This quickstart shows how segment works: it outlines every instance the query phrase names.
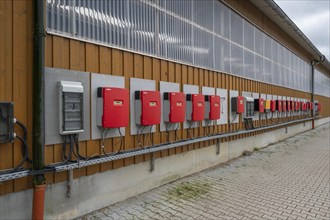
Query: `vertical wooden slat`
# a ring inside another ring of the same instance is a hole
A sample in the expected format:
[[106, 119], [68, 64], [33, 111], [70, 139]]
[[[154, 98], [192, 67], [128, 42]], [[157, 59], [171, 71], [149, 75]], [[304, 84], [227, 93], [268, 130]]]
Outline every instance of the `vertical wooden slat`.
[[[112, 57], [111, 55], [112, 61], [112, 74], [115, 75], [120, 76], [124, 76], [124, 74], [123, 69], [124, 71], [123, 64], [123, 51], [115, 49], [112, 49]], [[119, 144], [121, 140], [120, 136], [119, 138], [113, 138], [113, 151], [116, 152], [120, 149], [119, 146], [120, 148]], [[124, 166], [124, 160], [117, 160], [113, 162], [113, 168], [115, 169]]]
[[[53, 67], [53, 36], [51, 35], [47, 35], [45, 41], [45, 66], [48, 67]], [[54, 146], [52, 145], [48, 145], [50, 146], [45, 146], [44, 151], [45, 159], [44, 163], [47, 165], [55, 162], [54, 159]], [[54, 182], [54, 173], [46, 173], [45, 175], [47, 185], [48, 184], [50, 184]]]
[[[13, 101], [13, 59], [13, 34], [13, 1], [0, 1], [0, 65], [0, 96], [1, 100], [6, 101]], [[14, 164], [13, 163], [14, 148], [12, 143], [8, 143], [4, 144], [1, 144], [0, 151], [0, 169], [5, 169], [12, 168]], [[8, 193], [13, 192], [14, 188], [14, 181], [6, 181], [1, 184], [0, 191], [0, 195]]]
[[[158, 86], [161, 79], [160, 62], [160, 60], [156, 58], [153, 58], [152, 61], [152, 79], [156, 81], [156, 86]], [[160, 132], [156, 132], [153, 134], [154, 144], [158, 144], [161, 143], [161, 136]], [[155, 154], [155, 158], [157, 158], [161, 157], [161, 152], [156, 152]], [[159, 91], [159, 88], [156, 89]]]
[[[70, 50], [69, 55], [70, 59], [70, 69], [73, 70], [81, 71], [85, 71], [86, 67], [86, 58], [85, 53], [86, 55], [86, 50], [85, 43], [74, 40], [70, 40], [70, 45], [69, 43]], [[83, 169], [78, 169], [73, 171], [73, 177], [76, 178], [86, 175], [87, 169], [88, 168], [81, 168]], [[79, 152], [82, 156], [86, 156], [87, 155], [86, 150], [86, 142], [83, 142], [79, 144]]]
[[[27, 42], [26, 38], [27, 34], [26, 29], [26, 1], [14, 1], [13, 4], [13, 74], [14, 81], [13, 88], [13, 99], [15, 104], [14, 113], [15, 117], [24, 124], [27, 125], [28, 118], [27, 117], [27, 94], [28, 90], [27, 81], [27, 61]], [[17, 139], [14, 143], [14, 165], [18, 164], [22, 160], [22, 156], [20, 152], [21, 144]], [[27, 186], [27, 179], [25, 178], [14, 180], [14, 190], [17, 191], [25, 189]], [[18, 136], [22, 137], [22, 130], [17, 128], [16, 132]]]
[[[183, 86], [184, 84], [188, 84], [188, 67], [185, 65], [183, 65], [182, 68], [181, 80], [182, 83], [180, 87], [181, 87], [181, 91], [183, 92]], [[181, 131], [182, 137], [183, 139], [187, 139], [188, 135], [187, 134], [187, 129], [184, 129], [183, 126], [183, 122], [182, 124]], [[183, 151], [184, 152], [188, 151], [188, 147], [187, 145], [182, 147]]]
[[[54, 68], [58, 68], [69, 69], [70, 67], [70, 61], [69, 40], [61, 37], [54, 36], [53, 39], [53, 66]], [[53, 160], [54, 162], [58, 162], [62, 160], [61, 158], [62, 144], [56, 144], [54, 145], [53, 146], [53, 151], [54, 155], [53, 156]], [[67, 175], [65, 172], [62, 172], [54, 174], [54, 182], [61, 182], [67, 179]], [[50, 146], [45, 146], [48, 147], [52, 147]]]
[[[175, 82], [175, 67], [174, 63], [170, 62], [168, 62], [168, 77], [169, 75], [168, 80], [170, 82]], [[175, 133], [174, 131], [170, 131], [169, 134], [169, 139], [170, 141], [174, 141], [175, 139]], [[169, 155], [174, 155], [175, 153], [175, 148], [174, 150], [173, 148], [169, 150]]]
[[[160, 76], [161, 81], [169, 81], [168, 63], [168, 61], [161, 60], [160, 63], [160, 70], [161, 78]], [[161, 135], [161, 142], [164, 143], [166, 142], [166, 132], [162, 132]], [[169, 155], [169, 150], [164, 150], [162, 151], [161, 152], [161, 156], [164, 157], [165, 157]]]
[[[134, 54], [134, 77], [137, 78], [143, 78], [143, 56], [142, 56], [138, 54]], [[139, 156], [135, 156], [135, 164], [142, 162], [144, 159], [145, 158], [141, 155]], [[139, 147], [139, 145], [137, 143], [137, 135], [135, 135], [135, 147]], [[143, 134], [141, 138], [142, 140], [143, 136]]]
[[[86, 63], [86, 67], [85, 71], [95, 73], [99, 73], [99, 46], [87, 43], [86, 46], [86, 57], [85, 55]], [[90, 157], [96, 156], [100, 154], [100, 145], [99, 140], [89, 140], [91, 141], [84, 142], [80, 145], [83, 147], [87, 146], [86, 147], [87, 158]], [[96, 173], [100, 171], [100, 165], [95, 165], [91, 166], [87, 166], [87, 175], [91, 175]], [[84, 144], [85, 146], [81, 145]]]
[[[152, 69], [152, 58], [145, 56], [143, 56], [143, 73], [144, 77], [142, 78], [150, 80], [153, 78]], [[145, 154], [147, 155], [144, 155], [144, 161], [146, 161], [150, 159], [150, 155], [149, 154]], [[149, 133], [151, 134], [147, 134], [153, 142], [154, 140], [154, 133]], [[159, 91], [158, 84], [160, 84], [156, 81], [155, 83], [156, 91]], [[152, 127], [155, 127], [157, 133], [159, 130], [159, 125], [155, 125]], [[151, 141], [150, 142], [149, 140], [148, 145], [151, 145]]]
[[[100, 47], [99, 50], [99, 54], [100, 62], [99, 60], [100, 68], [100, 73], [103, 74], [111, 74], [112, 70], [112, 51], [110, 48]], [[113, 162], [105, 162], [107, 163], [102, 163], [100, 167], [101, 172], [103, 172], [109, 170], [113, 168]], [[104, 150], [107, 154], [108, 153], [112, 152], [112, 145], [110, 142], [113, 140], [106, 139], [105, 142]], [[101, 148], [100, 150], [100, 154], [103, 154], [103, 150]], [[98, 140], [100, 146], [102, 140]]]
[[[133, 58], [133, 54], [128, 52], [124, 52], [123, 59], [123, 71], [125, 78], [125, 88], [130, 89], [130, 78], [134, 76], [133, 71], [133, 63], [134, 65]], [[125, 131], [124, 150], [126, 150], [133, 149], [135, 140], [133, 135], [132, 137], [130, 134], [130, 126], [126, 127]], [[135, 158], [131, 157], [124, 160], [125, 167], [134, 163], [134, 159]], [[130, 106], [131, 109], [134, 106]]]
[[[181, 74], [182, 76], [181, 71], [182, 65], [180, 64], [175, 64], [175, 77], [174, 81], [180, 85], [181, 85]], [[181, 130], [183, 125], [184, 124], [180, 123], [180, 127], [177, 132], [176, 131], [179, 140], [183, 139], [182, 138], [182, 134], [179, 130], [180, 128]], [[177, 154], [182, 152], [183, 151], [183, 147], [179, 147], [175, 149], [175, 150]], [[174, 141], [176, 137], [175, 136], [175, 131], [174, 134]], [[181, 89], [180, 87], [180, 91], [182, 91]]]

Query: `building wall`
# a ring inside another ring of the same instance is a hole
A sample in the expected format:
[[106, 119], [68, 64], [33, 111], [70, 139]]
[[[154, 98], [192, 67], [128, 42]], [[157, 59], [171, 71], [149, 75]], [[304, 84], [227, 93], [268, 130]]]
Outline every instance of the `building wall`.
[[[182, 90], [182, 84], [189, 84], [237, 90], [296, 97], [310, 99], [311, 95], [307, 93], [241, 78], [231, 75], [164, 60], [148, 56], [66, 38], [52, 35], [46, 35], [46, 66], [50, 67], [123, 76], [125, 77], [125, 87], [129, 88], [129, 81], [130, 77], [156, 80], [156, 89], [159, 90], [159, 81], [179, 82]], [[15, 117], [26, 125], [28, 129], [28, 141], [30, 153], [32, 142], [32, 47], [33, 36], [32, 11], [32, 1], [21, 1], [0, 1], [0, 101], [13, 101], [15, 105]], [[74, 178], [80, 177], [143, 162], [149, 160], [149, 155], [144, 155], [74, 170]], [[0, 144], [0, 170], [12, 167], [21, 160], [20, 143], [16, 141], [12, 144]], [[27, 189], [32, 187], [32, 176], [2, 183], [0, 187], [0, 195], [2, 195]], [[155, 153], [157, 157], [164, 157], [206, 147], [215, 144], [214, 140]], [[84, 156], [90, 156], [101, 153], [99, 140], [88, 140], [80, 143], [80, 153]], [[45, 164], [61, 161], [61, 145], [50, 145], [45, 147]], [[67, 180], [67, 173], [50, 173], [46, 174], [48, 184], [61, 182]], [[124, 142], [125, 150], [138, 147], [135, 136], [126, 135]], [[329, 98], [317, 96], [323, 105], [322, 116], [329, 116]], [[265, 23], [259, 24], [264, 28], [273, 27], [280, 33], [270, 22], [257, 11], [250, 11], [250, 16], [257, 13], [259, 19]], [[165, 132], [160, 133], [157, 125], [157, 132], [153, 134], [154, 144], [166, 142]], [[107, 139], [106, 151], [113, 151], [113, 145], [119, 138]], [[290, 39], [282, 39], [286, 35], [282, 33], [281, 38], [288, 46], [299, 47]], [[216, 132], [224, 132], [228, 131], [228, 125], [215, 126]], [[187, 138], [187, 130], [179, 130], [179, 138]], [[204, 128], [195, 128], [194, 134], [204, 135]], [[241, 122], [232, 129], [244, 129]], [[241, 135], [232, 139], [244, 138], [248, 135]], [[267, 123], [264, 121], [255, 123], [258, 125]], [[261, 134], [265, 132], [256, 132], [251, 135]], [[308, 57], [308, 54], [302, 52], [302, 56]], [[245, 7], [239, 9], [243, 11], [248, 11]], [[16, 127], [17, 134], [22, 135]], [[126, 128], [127, 135], [130, 128]], [[173, 137], [173, 131], [169, 135]], [[28, 169], [31, 165], [25, 165]]]

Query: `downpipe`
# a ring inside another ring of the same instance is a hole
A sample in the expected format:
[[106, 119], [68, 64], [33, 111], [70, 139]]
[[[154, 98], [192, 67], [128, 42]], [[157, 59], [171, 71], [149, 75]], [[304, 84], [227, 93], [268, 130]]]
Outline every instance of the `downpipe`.
[[[33, 0], [34, 39], [33, 42], [33, 108], [33, 145], [33, 171], [44, 170], [44, 147], [45, 143], [44, 106], [44, 76], [45, 64], [44, 60], [45, 52], [45, 36], [44, 11], [45, 9], [44, 4], [45, 0]], [[43, 173], [39, 173], [33, 176], [33, 196], [32, 219], [37, 220], [44, 220], [44, 211], [45, 189], [46, 188], [45, 181], [45, 176]]]
[[320, 59], [319, 61], [315, 60], [313, 60], [311, 61], [311, 65], [312, 69], [311, 70], [312, 74], [311, 83], [311, 101], [313, 105], [313, 108], [311, 112], [311, 117], [313, 118], [312, 121], [312, 129], [315, 129], [315, 122], [314, 117], [315, 113], [314, 102], [315, 84], [314, 86], [315, 80], [315, 66], [323, 62], [324, 62], [325, 58], [325, 57], [323, 54], [321, 57], [320, 55]]

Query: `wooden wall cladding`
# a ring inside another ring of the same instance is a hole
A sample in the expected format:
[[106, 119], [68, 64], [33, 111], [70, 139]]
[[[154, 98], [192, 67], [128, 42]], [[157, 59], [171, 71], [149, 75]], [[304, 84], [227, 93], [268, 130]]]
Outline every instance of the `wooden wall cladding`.
[[[164, 81], [180, 83], [182, 89], [182, 84], [189, 84], [237, 90], [280, 95], [305, 98], [310, 99], [310, 94], [237, 77], [222, 73], [212, 71], [142, 55], [55, 36], [47, 35], [46, 40], [46, 52], [45, 61], [47, 67], [51, 67], [113, 75], [124, 76], [126, 89], [130, 86], [129, 80], [132, 77], [156, 80], [156, 89], [159, 90], [159, 81]], [[28, 141], [30, 156], [32, 151], [32, 90], [33, 18], [33, 9], [30, 1], [0, 1], [0, 101], [14, 101], [14, 116], [28, 127]], [[148, 160], [151, 155], [143, 155], [74, 170], [74, 178], [114, 169]], [[20, 161], [21, 157], [20, 143], [16, 141], [14, 143], [0, 144], [0, 170], [11, 168]], [[0, 195], [32, 188], [32, 177], [28, 177], [0, 183]], [[216, 141], [210, 141], [181, 147], [156, 153], [156, 157], [164, 157], [212, 145]], [[102, 153], [99, 140], [88, 140], [80, 143], [80, 153], [85, 156], [91, 156]], [[61, 145], [50, 145], [45, 147], [45, 164], [61, 161]], [[48, 173], [46, 177], [49, 184], [63, 181], [67, 179], [67, 173]], [[329, 97], [315, 96], [323, 105], [322, 116], [330, 116]], [[135, 136], [126, 135], [124, 141], [125, 150], [138, 147]], [[157, 132], [152, 135], [155, 143], [161, 143], [167, 141], [165, 132], [160, 133], [157, 126]], [[115, 151], [114, 146], [118, 138], [106, 139], [106, 152]], [[228, 125], [214, 126], [216, 132], [224, 132], [228, 131]], [[201, 127], [193, 129], [194, 136], [203, 135], [205, 130]], [[180, 139], [187, 138], [187, 130], [180, 130], [178, 135]], [[243, 125], [240, 121], [233, 129], [243, 129]], [[267, 121], [255, 122], [256, 126], [268, 123]], [[18, 135], [23, 135], [19, 128], [14, 128]], [[232, 139], [242, 138], [249, 135], [241, 135]], [[175, 132], [170, 132], [172, 140]], [[25, 168], [30, 168], [30, 164], [25, 164]], [[126, 128], [126, 134], [129, 134], [129, 128]], [[250, 135], [259, 134], [255, 132]]]
[[[132, 77], [147, 79], [151, 79], [156, 81], [156, 90], [159, 90], [159, 81], [163, 81], [180, 83], [181, 89], [183, 84], [188, 84], [237, 90], [241, 93], [243, 91], [247, 91], [284, 96], [289, 94], [293, 97], [310, 98], [310, 94], [298, 91], [245, 79], [222, 73], [207, 70], [183, 64], [173, 62], [112, 48], [105, 47], [56, 36], [48, 35], [46, 39], [46, 67], [60, 68], [105, 74], [117, 75], [125, 77], [125, 87], [129, 89], [130, 85], [128, 80]], [[121, 167], [149, 160], [151, 155], [143, 155], [98, 165], [92, 166], [73, 171], [75, 178]], [[215, 141], [209, 141], [162, 151], [156, 153], [156, 157], [164, 157], [175, 154], [212, 145]], [[82, 155], [88, 157], [102, 153], [99, 140], [84, 141], [80, 143]], [[50, 145], [45, 147], [46, 164], [60, 161], [61, 145]], [[134, 148], [138, 148], [136, 136], [130, 136], [129, 128], [126, 128], [126, 135], [124, 141], [125, 150]], [[51, 174], [47, 174], [47, 183], [60, 182], [66, 180], [68, 174], [64, 173]], [[152, 134], [153, 139], [155, 144], [166, 142], [166, 132], [159, 132], [159, 126], [156, 127], [157, 132]], [[106, 139], [106, 149], [108, 152], [115, 151], [114, 144], [118, 142], [118, 138]], [[214, 126], [216, 132], [224, 132], [228, 131], [228, 125]], [[204, 128], [200, 127], [192, 130], [194, 136], [200, 135], [204, 135]], [[179, 130], [179, 138], [188, 138], [187, 130]], [[232, 130], [245, 129], [241, 120], [240, 123], [234, 125]], [[255, 122], [255, 126], [264, 125], [271, 122], [264, 120], [260, 122]], [[232, 139], [247, 137], [248, 135], [241, 135]], [[170, 138], [174, 139], [174, 130], [170, 134]]]

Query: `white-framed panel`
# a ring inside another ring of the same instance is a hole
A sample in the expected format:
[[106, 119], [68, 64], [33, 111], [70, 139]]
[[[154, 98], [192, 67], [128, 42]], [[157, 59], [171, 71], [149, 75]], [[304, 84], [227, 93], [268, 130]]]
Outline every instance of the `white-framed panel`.
[[59, 100], [58, 81], [66, 81], [81, 82], [83, 86], [83, 109], [84, 113], [83, 115], [84, 131], [81, 133], [79, 133], [79, 141], [90, 140], [90, 113], [89, 115], [90, 107], [90, 73], [86, 72], [76, 71], [63, 69], [53, 68], [45, 68], [45, 120], [45, 145], [56, 144], [62, 143], [63, 139], [59, 131], [60, 124], [59, 123]]
[[[189, 94], [199, 94], [199, 86], [195, 85], [184, 84], [183, 87], [183, 91], [186, 95]], [[199, 127], [199, 123], [201, 122], [188, 122], [186, 119], [183, 125], [183, 128], [186, 129], [191, 128], [195, 128]]]
[[[103, 74], [92, 73], [91, 76], [91, 129], [92, 133], [91, 135], [93, 140], [97, 139], [101, 139], [101, 127], [97, 126], [97, 93], [97, 88], [100, 87], [108, 87], [125, 88], [125, 78], [120, 76], [107, 75]], [[120, 134], [117, 128], [110, 128], [112, 129], [107, 129], [106, 136], [105, 138], [113, 137], [117, 137], [121, 135]], [[124, 137], [125, 135], [125, 128], [123, 127], [124, 128], [120, 128], [121, 133]]]
[[[232, 124], [239, 123], [239, 117], [241, 116], [237, 115], [236, 117], [236, 113], [232, 112], [231, 107], [232, 107], [231, 102], [232, 102], [232, 98], [237, 97], [239, 94], [240, 93], [236, 90], [230, 90], [229, 93], [229, 124]], [[235, 117], [235, 121], [234, 119]]]
[[[161, 116], [160, 131], [162, 132], [167, 130], [168, 131], [177, 130], [175, 129], [180, 129], [180, 123], [168, 123], [168, 126], [164, 121], [164, 104], [163, 106], [164, 100], [164, 93], [167, 92], [180, 92], [180, 84], [178, 83], [167, 82], [161, 81], [160, 84], [161, 101], [162, 105], [161, 110]], [[167, 129], [166, 127], [167, 125]]]
[[216, 88], [216, 94], [220, 96], [221, 107], [220, 112], [220, 118], [221, 119], [217, 120], [217, 124], [223, 125], [228, 123], [228, 91], [229, 90], [225, 89]]
[[[215, 95], [215, 88], [211, 87], [207, 87], [203, 86], [202, 89], [202, 94], [205, 95]], [[202, 122], [202, 126], [205, 127], [206, 125], [206, 121], [204, 119]], [[206, 126], [211, 126], [215, 125], [214, 123], [213, 125], [214, 121], [213, 123], [208, 125]]]
[[130, 133], [131, 135], [135, 135], [139, 133], [143, 134], [147, 133], [152, 132], [152, 133], [156, 131], [156, 126], [152, 124], [152, 127], [150, 131], [150, 126], [148, 126], [143, 129], [139, 128], [135, 123], [135, 91], [144, 90], [155, 91], [156, 87], [155, 81], [153, 80], [149, 80], [137, 78], [130, 78], [130, 125], [131, 125], [130, 129]]

